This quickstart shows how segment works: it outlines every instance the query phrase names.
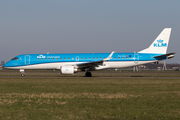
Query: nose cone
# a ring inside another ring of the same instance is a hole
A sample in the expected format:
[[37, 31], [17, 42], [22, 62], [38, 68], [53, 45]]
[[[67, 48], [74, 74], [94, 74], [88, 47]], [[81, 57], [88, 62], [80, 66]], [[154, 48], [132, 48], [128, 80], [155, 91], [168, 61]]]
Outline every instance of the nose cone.
[[4, 67], [2, 68], [7, 68], [11, 66], [11, 64], [12, 63], [8, 62], [2, 66]]

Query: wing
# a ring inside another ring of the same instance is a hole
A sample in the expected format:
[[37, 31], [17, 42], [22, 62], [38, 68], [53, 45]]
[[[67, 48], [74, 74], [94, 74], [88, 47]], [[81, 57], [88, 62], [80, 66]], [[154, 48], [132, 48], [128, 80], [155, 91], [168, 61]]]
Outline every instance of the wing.
[[114, 50], [108, 57], [103, 60], [91, 62], [82, 63], [80, 64], [76, 64], [78, 68], [84, 70], [82, 69], [87, 69], [87, 68], [91, 69], [92, 68], [100, 66], [98, 65], [103, 65], [103, 62], [110, 60], [113, 54], [114, 52], [115, 54]]

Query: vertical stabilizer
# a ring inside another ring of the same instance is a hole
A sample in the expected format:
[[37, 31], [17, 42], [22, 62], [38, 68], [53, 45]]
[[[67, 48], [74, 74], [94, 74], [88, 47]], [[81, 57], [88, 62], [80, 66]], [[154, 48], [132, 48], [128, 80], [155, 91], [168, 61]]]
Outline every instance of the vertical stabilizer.
[[149, 48], [143, 50], [137, 53], [153, 53], [162, 54], [166, 54], [169, 42], [169, 40], [171, 32], [171, 28], [165, 28], [154, 41], [149, 47]]

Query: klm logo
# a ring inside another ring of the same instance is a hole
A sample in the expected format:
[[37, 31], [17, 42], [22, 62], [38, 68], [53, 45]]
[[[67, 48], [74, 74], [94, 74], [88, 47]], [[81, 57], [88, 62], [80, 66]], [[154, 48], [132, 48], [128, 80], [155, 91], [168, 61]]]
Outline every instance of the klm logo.
[[158, 41], [157, 39], [157, 43], [154, 43], [154, 47], [167, 47], [167, 43], [163, 43], [164, 40], [159, 39]]
[[37, 56], [37, 58], [44, 58], [46, 57], [42, 55], [38, 55], [40, 56]]

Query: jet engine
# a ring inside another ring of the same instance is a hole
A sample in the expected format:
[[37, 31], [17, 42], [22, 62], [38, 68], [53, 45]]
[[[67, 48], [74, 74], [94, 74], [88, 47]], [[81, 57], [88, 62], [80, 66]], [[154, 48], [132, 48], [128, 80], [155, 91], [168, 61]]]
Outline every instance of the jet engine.
[[61, 74], [75, 74], [73, 73], [77, 72], [77, 69], [73, 67], [75, 66], [61, 66], [60, 68]]

